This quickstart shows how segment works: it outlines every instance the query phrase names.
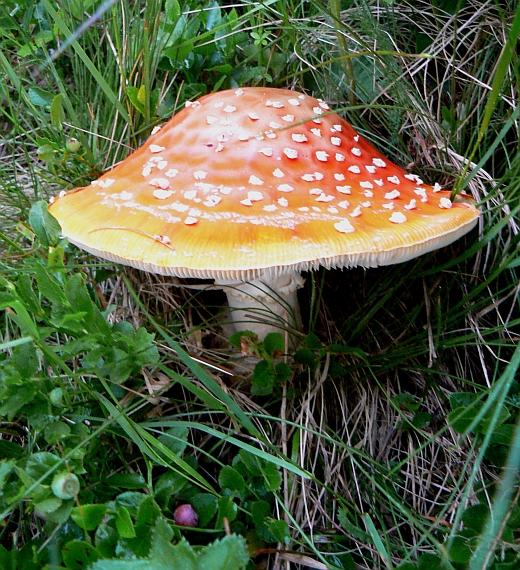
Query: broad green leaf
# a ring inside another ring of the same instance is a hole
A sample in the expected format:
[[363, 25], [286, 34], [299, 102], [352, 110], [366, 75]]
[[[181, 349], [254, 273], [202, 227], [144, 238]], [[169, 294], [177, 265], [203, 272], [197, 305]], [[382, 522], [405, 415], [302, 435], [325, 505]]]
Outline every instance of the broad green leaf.
[[224, 466], [220, 472], [219, 477], [219, 484], [221, 488], [225, 491], [229, 491], [233, 494], [242, 494], [245, 490], [245, 481], [242, 475], [234, 468], [230, 466]]
[[270, 356], [274, 356], [275, 352], [283, 353], [285, 349], [285, 344], [283, 335], [281, 333], [271, 332], [266, 335], [264, 339], [263, 344], [265, 350]]
[[87, 531], [91, 531], [97, 528], [102, 521], [107, 509], [105, 504], [85, 504], [73, 508], [71, 515], [72, 520], [81, 528]]
[[118, 533], [121, 538], [134, 538], [136, 535], [135, 528], [128, 510], [126, 507], [121, 506], [116, 509], [116, 517], [115, 522]]
[[62, 96], [61, 94], [58, 94], [53, 97], [50, 107], [50, 111], [51, 123], [56, 127], [61, 128], [63, 122], [65, 118], [63, 107]]
[[191, 498], [191, 502], [199, 518], [199, 526], [203, 528], [207, 526], [216, 513], [218, 508], [218, 503], [217, 499], [214, 495], [207, 493], [198, 493]]
[[65, 544], [62, 551], [63, 562], [68, 570], [83, 570], [90, 564], [101, 558], [99, 553], [89, 542], [78, 540], [72, 540]]
[[41, 243], [45, 247], [57, 245], [61, 234], [61, 228], [57, 220], [48, 212], [47, 203], [41, 200], [34, 203], [30, 210], [28, 218], [31, 227]]
[[249, 556], [246, 542], [243, 537], [235, 535], [230, 535], [209, 545], [198, 558], [197, 565], [197, 570], [241, 570], [245, 568], [249, 560]]

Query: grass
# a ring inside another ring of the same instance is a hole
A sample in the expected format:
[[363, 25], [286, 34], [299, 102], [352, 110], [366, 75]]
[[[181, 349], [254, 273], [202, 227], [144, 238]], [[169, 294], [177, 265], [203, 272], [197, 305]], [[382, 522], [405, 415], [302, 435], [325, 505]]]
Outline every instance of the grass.
[[[514, 2], [299, 2], [122, 2], [7, 0], [0, 8], [0, 305], [0, 510], [2, 514], [0, 559], [4, 568], [151, 568], [178, 557], [184, 535], [205, 565], [212, 555], [217, 568], [243, 567], [246, 557], [238, 535], [247, 538], [251, 567], [288, 568], [516, 568], [519, 562], [518, 469], [520, 465], [518, 311], [520, 160], [518, 152], [518, 57], [516, 53], [520, 11]], [[393, 160], [422, 176], [473, 194], [483, 213], [478, 229], [447, 248], [398, 266], [309, 274], [301, 296], [306, 335], [279, 367], [276, 338], [255, 347], [275, 383], [271, 394], [254, 394], [255, 375], [243, 367], [219, 325], [223, 294], [104, 263], [62, 242], [44, 210], [30, 206], [60, 191], [86, 184], [145, 140], [152, 129], [191, 99], [221, 87], [263, 84], [304, 90], [328, 101]], [[188, 530], [173, 525], [173, 508], [184, 501], [195, 505], [200, 527]], [[54, 478], [78, 475], [82, 490], [71, 499], [57, 496], [50, 487]]]

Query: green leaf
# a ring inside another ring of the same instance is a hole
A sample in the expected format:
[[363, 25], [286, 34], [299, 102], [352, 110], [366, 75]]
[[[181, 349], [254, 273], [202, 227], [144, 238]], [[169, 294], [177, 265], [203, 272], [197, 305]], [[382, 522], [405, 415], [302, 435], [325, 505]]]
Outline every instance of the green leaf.
[[40, 479], [41, 477], [50, 475], [51, 470], [61, 463], [60, 458], [56, 455], [49, 452], [38, 452], [31, 455], [27, 461], [25, 472], [31, 478], [35, 480]]
[[275, 332], [271, 332], [266, 335], [264, 339], [263, 344], [265, 351], [272, 357], [276, 352], [283, 353], [285, 349], [285, 344], [283, 334]]
[[171, 22], [176, 22], [180, 16], [181, 10], [178, 0], [166, 0], [165, 4], [165, 8], [164, 10], [166, 18]]
[[191, 498], [191, 502], [199, 518], [199, 527], [206, 527], [217, 512], [218, 506], [217, 498], [215, 496], [208, 493], [198, 493]]
[[267, 522], [267, 528], [270, 533], [274, 538], [276, 542], [284, 543], [288, 543], [290, 537], [289, 534], [289, 529], [288, 524], [283, 520], [275, 519]]
[[50, 107], [50, 113], [51, 121], [52, 125], [56, 127], [61, 128], [63, 122], [65, 118], [63, 107], [62, 96], [61, 94], [58, 94], [53, 97]]
[[226, 518], [230, 522], [234, 521], [237, 517], [238, 509], [237, 505], [233, 501], [233, 497], [229, 496], [219, 497], [218, 502], [218, 516], [216, 524], [216, 528], [223, 528], [223, 519]]
[[230, 535], [209, 545], [198, 558], [197, 570], [241, 570], [245, 568], [249, 560], [249, 556], [246, 543], [243, 537], [235, 535]]
[[87, 567], [87, 565], [94, 562], [100, 558], [99, 552], [90, 544], [84, 541], [78, 540], [72, 540], [65, 544], [62, 550], [63, 561], [67, 569], [74, 570], [82, 570]]
[[245, 490], [245, 481], [243, 477], [237, 470], [230, 466], [224, 466], [220, 472], [219, 477], [219, 483], [221, 488], [232, 493], [241, 495]]
[[29, 213], [28, 220], [34, 232], [43, 246], [47, 247], [56, 245], [59, 241], [61, 233], [61, 228], [57, 220], [48, 212], [47, 203], [41, 200], [34, 203], [31, 208]]
[[33, 105], [37, 107], [41, 107], [47, 109], [49, 108], [53, 99], [53, 94], [38, 87], [31, 87], [28, 91], [28, 99]]
[[164, 435], [161, 436], [157, 439], [177, 455], [182, 456], [186, 448], [187, 444], [187, 440], [189, 433], [189, 429], [185, 426], [180, 426], [176, 427], [173, 427], [165, 431]]
[[140, 89], [134, 86], [128, 86], [126, 89], [126, 93], [130, 101], [135, 108], [139, 113], [144, 114], [145, 109], [140, 97]]
[[121, 538], [134, 538], [136, 535], [135, 529], [129, 512], [127, 508], [123, 506], [119, 506], [116, 511], [116, 518], [115, 522], [118, 533]]
[[484, 504], [480, 504], [469, 507], [465, 510], [461, 520], [464, 522], [464, 528], [473, 530], [476, 533], [480, 533], [484, 526], [490, 514], [489, 508]]
[[273, 390], [275, 379], [275, 373], [271, 362], [264, 360], [262, 360], [256, 364], [253, 372], [251, 392], [253, 395], [262, 396], [271, 394]]
[[[477, 406], [469, 407], [471, 408], [461, 406], [456, 408], [448, 414], [447, 420], [449, 425], [456, 431], [459, 433], [466, 433], [468, 429], [474, 420], [480, 408]], [[485, 433], [493, 416], [493, 409], [490, 409], [473, 429], [477, 433]], [[497, 424], [503, 424], [510, 416], [509, 412], [505, 407], [500, 410]]]
[[114, 487], [125, 489], [140, 489], [146, 487], [146, 482], [143, 476], [137, 473], [120, 473], [114, 475], [110, 477], [105, 480], [105, 484]]
[[448, 553], [451, 561], [463, 564], [468, 562], [472, 554], [472, 550], [467, 539], [461, 536], [456, 536], [453, 541]]
[[71, 516], [72, 520], [81, 528], [87, 531], [91, 531], [95, 529], [100, 525], [107, 510], [106, 505], [102, 504], [86, 504], [72, 508]]
[[59, 421], [48, 424], [45, 428], [44, 432], [44, 436], [46, 440], [49, 444], [55, 444], [69, 436], [71, 432], [70, 426], [64, 422]]
[[263, 476], [266, 490], [274, 492], [280, 489], [282, 481], [282, 477], [280, 472], [275, 464], [269, 463], [263, 463], [261, 467], [261, 471]]
[[62, 500], [56, 497], [51, 497], [42, 501], [41, 501], [34, 504], [34, 508], [36, 512], [44, 516], [54, 512], [62, 506]]

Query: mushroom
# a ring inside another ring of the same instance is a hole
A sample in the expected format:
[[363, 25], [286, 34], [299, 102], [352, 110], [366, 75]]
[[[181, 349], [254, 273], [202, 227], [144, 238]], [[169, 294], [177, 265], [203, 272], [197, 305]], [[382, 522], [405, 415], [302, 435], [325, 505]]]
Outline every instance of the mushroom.
[[400, 263], [449, 244], [474, 228], [480, 212], [466, 195], [451, 199], [449, 191], [436, 184], [431, 186], [389, 161], [321, 100], [290, 90], [270, 88], [245, 88], [212, 93], [190, 103], [160, 128], [137, 150], [88, 186], [60, 194], [49, 207], [70, 242], [102, 258], [156, 273], [187, 278], [211, 278], [227, 292], [233, 323], [263, 336], [274, 327], [300, 324], [296, 290], [304, 284], [300, 272], [319, 268], [370, 267]]

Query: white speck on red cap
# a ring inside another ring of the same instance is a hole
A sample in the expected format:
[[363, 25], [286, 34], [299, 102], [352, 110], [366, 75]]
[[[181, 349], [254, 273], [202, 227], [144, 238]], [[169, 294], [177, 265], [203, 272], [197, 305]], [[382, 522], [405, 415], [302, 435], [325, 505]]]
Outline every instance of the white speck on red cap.
[[301, 143], [307, 142], [308, 140], [306, 135], [301, 133], [293, 133], [292, 132], [291, 137], [294, 142]]
[[400, 196], [400, 192], [396, 189], [393, 189], [393, 190], [384, 194], [384, 198], [392, 200], [397, 198]]
[[317, 202], [323, 202], [327, 203], [332, 201], [336, 198], [332, 195], [328, 195], [324, 193], [321, 193], [316, 199]]
[[350, 172], [356, 174], [360, 174], [361, 170], [360, 170], [359, 166], [355, 165], [352, 165], [347, 168], [347, 170]]
[[351, 194], [351, 186], [345, 185], [338, 185], [337, 184], [336, 189], [339, 193], [347, 194]]
[[345, 161], [345, 156], [341, 153], [336, 153], [335, 156], [336, 161], [341, 162]]
[[251, 175], [249, 178], [249, 183], [253, 185], [263, 185], [264, 183], [264, 181], [258, 177], [254, 175]]
[[214, 124], [218, 122], [218, 118], [214, 116], [210, 115], [209, 115], [206, 117], [206, 121], [208, 125], [210, 125]]
[[401, 212], [393, 212], [389, 218], [389, 221], [393, 223], [400, 224], [406, 222], [407, 220], [406, 216]]
[[168, 179], [166, 178], [154, 178], [148, 181], [151, 186], [157, 187], [164, 190], [169, 188], [170, 187], [170, 183]]
[[401, 181], [400, 181], [399, 177], [395, 176], [390, 176], [386, 178], [388, 179], [387, 180], [393, 184], [399, 185]]
[[376, 157], [372, 159], [372, 162], [374, 166], [383, 168], [387, 166], [385, 161], [380, 158]]
[[409, 203], [404, 206], [405, 209], [410, 210], [416, 209], [417, 205], [416, 199], [411, 199]]
[[352, 147], [351, 150], [351, 152], [354, 156], [359, 157], [362, 155], [362, 150], [357, 147]]
[[199, 220], [197, 218], [190, 216], [189, 216], [185, 218], [184, 223], [186, 225], [193, 225], [197, 224]]
[[247, 197], [251, 202], [260, 201], [264, 199], [264, 196], [262, 192], [256, 191], [248, 191], [247, 196]]
[[341, 146], [341, 138], [339, 137], [331, 137], [331, 139], [330, 140], [332, 145], [337, 146]]
[[352, 217], [357, 217], [361, 215], [362, 214], [362, 210], [360, 206], [356, 206], [353, 210], [349, 215]]
[[213, 207], [217, 205], [221, 202], [222, 198], [221, 197], [216, 195], [212, 195], [207, 198], [207, 199], [203, 201], [203, 204], [208, 207]]
[[448, 209], [452, 207], [452, 202], [449, 198], [443, 197], [441, 197], [439, 201], [439, 207], [442, 208]]
[[277, 189], [282, 192], [290, 192], [294, 190], [294, 187], [288, 184], [281, 184], [277, 186]]
[[202, 180], [206, 178], [207, 176], [207, 172], [203, 170], [198, 170], [193, 173], [193, 177], [197, 180]]
[[369, 181], [360, 181], [359, 184], [361, 188], [370, 189], [372, 189], [373, 188], [373, 184]]
[[283, 152], [287, 158], [292, 159], [296, 159], [298, 158], [298, 154], [297, 150], [289, 147], [287, 147], [283, 149]]
[[279, 178], [281, 178], [285, 176], [285, 174], [281, 169], [277, 168], [272, 172], [272, 173], [274, 177]]
[[313, 134], [319, 138], [323, 137], [320, 129], [316, 127], [312, 127], [310, 130]]
[[320, 151], [316, 151], [315, 155], [318, 161], [326, 162], [328, 160], [329, 154], [325, 151], [318, 150]]
[[343, 233], [351, 233], [355, 231], [355, 229], [353, 225], [347, 220], [349, 219], [342, 219], [341, 221], [334, 224], [334, 227], [338, 232]]
[[346, 180], [345, 179], [345, 175], [341, 173], [335, 173], [334, 176], [335, 180], [340, 181]]
[[273, 154], [273, 149], [270, 147], [263, 147], [265, 148], [261, 148], [258, 152], [268, 157], [271, 157]]
[[153, 144], [152, 143], [149, 147], [150, 152], [155, 154], [161, 152], [165, 150], [165, 147], [159, 145]]
[[254, 121], [258, 120], [260, 118], [258, 114], [254, 112], [249, 112], [248, 115], [249, 119], [253, 120]]
[[420, 197], [422, 203], [423, 202], [427, 202], [428, 199], [427, 196], [426, 190], [422, 188], [415, 188], [414, 191], [414, 193]]

